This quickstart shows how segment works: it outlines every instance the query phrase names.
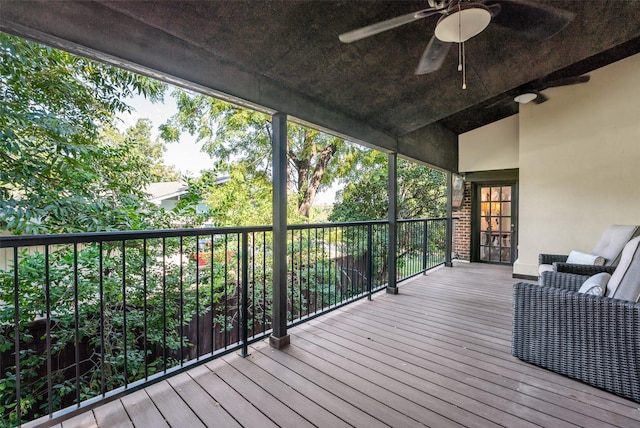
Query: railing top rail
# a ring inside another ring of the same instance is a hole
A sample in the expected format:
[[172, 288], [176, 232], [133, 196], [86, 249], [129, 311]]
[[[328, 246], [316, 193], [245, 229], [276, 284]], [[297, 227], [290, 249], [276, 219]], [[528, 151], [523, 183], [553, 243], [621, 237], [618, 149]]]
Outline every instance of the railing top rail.
[[190, 228], [155, 230], [123, 231], [96, 232], [42, 235], [0, 236], [0, 248], [19, 247], [42, 245], [103, 242], [147, 239], [177, 237], [182, 236], [201, 236], [205, 237], [211, 235], [235, 234], [246, 232], [254, 232], [271, 231], [273, 226], [249, 226], [245, 227]]
[[398, 219], [397, 221], [398, 223], [405, 222], [413, 222], [430, 221], [447, 220], [447, 217], [435, 217], [433, 218], [426, 218], [406, 219]]
[[307, 224], [306, 223], [300, 224], [291, 224], [286, 227], [289, 230], [312, 229], [317, 228], [345, 227], [350, 226], [365, 226], [371, 224], [388, 224], [388, 220], [371, 220], [369, 221], [363, 221], [343, 222], [329, 223]]
[[[203, 228], [189, 228], [158, 230], [121, 231], [112, 231], [79, 233], [36, 235], [0, 236], [0, 248], [25, 247], [31, 246], [65, 244], [102, 242], [134, 240], [192, 236], [202, 236], [232, 234], [272, 231], [273, 226], [263, 226], [225, 227]], [[371, 224], [388, 224], [388, 220], [377, 220], [373, 221], [366, 221], [331, 223], [309, 224], [294, 224], [286, 226], [288, 230], [299, 230], [319, 228], [358, 226], [363, 226]]]

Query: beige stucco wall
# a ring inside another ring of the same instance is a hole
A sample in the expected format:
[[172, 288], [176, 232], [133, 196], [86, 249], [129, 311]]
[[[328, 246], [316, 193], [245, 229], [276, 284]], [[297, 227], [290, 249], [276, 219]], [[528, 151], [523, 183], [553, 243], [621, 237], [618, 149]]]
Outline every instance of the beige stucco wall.
[[519, 228], [519, 258], [514, 266], [514, 274], [537, 275], [537, 255], [542, 252], [565, 253], [573, 249], [587, 251], [595, 244], [604, 228], [610, 224], [640, 224], [640, 54], [590, 73], [591, 81], [585, 84], [546, 90], [550, 100], [540, 106], [533, 103], [520, 106], [519, 123], [519, 175], [520, 179]]
[[519, 133], [518, 116], [517, 114], [474, 130], [459, 135], [458, 145], [459, 149], [459, 163], [458, 167], [460, 172], [485, 171], [518, 168], [519, 162], [518, 133]]

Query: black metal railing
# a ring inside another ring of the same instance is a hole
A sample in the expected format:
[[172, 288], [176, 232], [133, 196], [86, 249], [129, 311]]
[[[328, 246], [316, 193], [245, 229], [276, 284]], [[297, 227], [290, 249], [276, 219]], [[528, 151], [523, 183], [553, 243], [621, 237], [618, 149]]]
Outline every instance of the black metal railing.
[[[238, 349], [245, 356], [249, 344], [271, 333], [272, 269], [272, 227], [250, 227], [95, 233], [0, 238], [0, 325], [0, 426], [13, 426], [46, 414], [50, 419], [144, 385], [218, 356]], [[288, 226], [287, 323], [292, 326], [371, 294], [386, 287], [388, 271], [388, 221]], [[407, 278], [444, 262], [444, 219], [425, 219], [398, 222], [398, 278]]]
[[397, 256], [396, 269], [398, 282], [412, 277], [445, 263], [446, 233], [447, 218], [432, 218], [430, 219], [418, 219], [398, 220], [397, 235]]
[[288, 227], [288, 325], [295, 325], [307, 319], [366, 296], [385, 287], [387, 282], [387, 272], [388, 260], [387, 245], [388, 223], [383, 221], [374, 222], [337, 223], [318, 225], [293, 225]]

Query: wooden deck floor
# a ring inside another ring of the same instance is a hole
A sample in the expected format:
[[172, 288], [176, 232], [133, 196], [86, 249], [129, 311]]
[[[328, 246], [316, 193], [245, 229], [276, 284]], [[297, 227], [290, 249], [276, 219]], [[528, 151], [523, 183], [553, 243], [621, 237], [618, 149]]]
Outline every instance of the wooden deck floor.
[[290, 427], [318, 426], [335, 428], [348, 426], [441, 427], [538, 427], [640, 427], [640, 405], [520, 361], [510, 355], [512, 288], [511, 270], [505, 267], [475, 264], [458, 264], [453, 268], [442, 268], [401, 284], [399, 295], [377, 294], [372, 302], [363, 301], [290, 330], [291, 346], [281, 351], [273, 350], [264, 342], [258, 343], [246, 359], [231, 355], [191, 370], [63, 422], [60, 427], [199, 427], [203, 426]]

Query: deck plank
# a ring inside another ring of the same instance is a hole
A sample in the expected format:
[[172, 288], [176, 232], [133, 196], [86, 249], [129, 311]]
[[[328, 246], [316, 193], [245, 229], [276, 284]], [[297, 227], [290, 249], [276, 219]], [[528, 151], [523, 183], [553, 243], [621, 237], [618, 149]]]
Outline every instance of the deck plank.
[[252, 345], [250, 357], [244, 359], [235, 354], [227, 355], [63, 422], [62, 427], [98, 425], [102, 427], [127, 426], [158, 428], [165, 426], [258, 426], [262, 427], [373, 426], [492, 427], [612, 427], [637, 428], [640, 424], [640, 404], [521, 361], [511, 356], [512, 288], [511, 268], [496, 265], [456, 263], [455, 268], [440, 268], [401, 283], [398, 296], [378, 292], [371, 301], [360, 301], [290, 329], [291, 345], [283, 350], [273, 350], [265, 340]]
[[[277, 364], [281, 365], [289, 370], [281, 378], [307, 396], [333, 412], [348, 423], [354, 426], [364, 426], [369, 427], [422, 425], [419, 418], [412, 419], [392, 407], [387, 406], [384, 401], [377, 401], [355, 388], [353, 384], [345, 385], [337, 378], [301, 361], [291, 357], [285, 352], [262, 348], [258, 351], [261, 355], [254, 354], [254, 363], [270, 372], [278, 370]], [[350, 397], [349, 402], [345, 403], [342, 397]]]
[[134, 426], [136, 426], [160, 428], [169, 426], [162, 415], [148, 395], [145, 390], [140, 390], [121, 398], [121, 401]]
[[[283, 367], [271, 367], [271, 371], [267, 371], [257, 363], [256, 358], [241, 359], [243, 358], [229, 358], [227, 362], [252, 379], [270, 394], [291, 407], [295, 408], [298, 413], [306, 419], [313, 422], [316, 426], [348, 427], [349, 425], [333, 413], [320, 405], [309, 398], [299, 391], [301, 385], [294, 383], [287, 383], [280, 379], [288, 377], [287, 368]], [[350, 406], [348, 402], [343, 401], [335, 404], [343, 407]], [[318, 390], [315, 392], [321, 395], [321, 391]], [[304, 385], [308, 387], [311, 385]]]
[[167, 381], [163, 381], [146, 388], [145, 389], [154, 404], [162, 414], [170, 426], [178, 427], [183, 426], [193, 428], [202, 427], [206, 426], [202, 422], [189, 406], [184, 402], [178, 394]]
[[239, 427], [238, 422], [224, 410], [218, 402], [204, 391], [201, 386], [194, 381], [187, 373], [182, 373], [166, 380], [180, 396], [189, 406], [199, 418], [206, 426], [225, 427]]
[[134, 427], [126, 412], [122, 404], [119, 400], [115, 400], [104, 405], [96, 408], [93, 411], [98, 426], [102, 427], [125, 428]]
[[68, 420], [64, 421], [61, 425], [62, 428], [94, 428], [98, 427], [94, 414], [90, 411], [78, 415]]
[[[410, 401], [396, 393], [393, 387], [387, 384], [383, 387], [368, 380], [366, 376], [360, 376], [349, 371], [334, 363], [326, 352], [322, 352], [322, 358], [311, 354], [302, 354], [294, 344], [282, 352], [273, 352], [271, 357], [299, 370], [302, 362], [315, 370], [306, 370], [309, 376], [313, 375], [313, 381], [330, 386], [323, 378], [315, 372], [323, 373], [326, 377], [331, 377], [342, 380], [347, 385], [377, 401], [372, 404], [378, 408], [370, 410], [368, 405], [359, 404], [363, 410], [376, 414], [380, 411], [392, 411], [407, 416], [398, 422], [396, 417], [396, 423], [390, 420], [392, 426], [405, 426], [420, 423], [440, 427], [458, 427], [462, 425], [444, 417], [429, 408], [433, 401], [432, 397], [424, 396], [413, 397], [415, 401]], [[348, 366], [355, 363], [343, 359], [342, 363]], [[476, 424], [480, 426], [479, 420], [472, 418]], [[352, 392], [342, 396], [354, 396]], [[349, 400], [354, 404], [359, 400]], [[463, 414], [464, 410], [457, 409]], [[300, 360], [297, 364], [294, 359]], [[489, 426], [494, 425], [488, 422]]]
[[[395, 381], [410, 385], [426, 394], [431, 394], [443, 402], [440, 406], [442, 414], [451, 418], [460, 417], [458, 406], [470, 413], [472, 420], [480, 420], [484, 419], [506, 426], [527, 426], [532, 427], [541, 422], [534, 417], [529, 417], [533, 421], [527, 422], [528, 412], [532, 409], [524, 408], [513, 409], [516, 404], [508, 400], [502, 400], [477, 388], [469, 388], [468, 384], [422, 368], [417, 364], [412, 364], [409, 359], [402, 357], [403, 349], [399, 349], [399, 357], [392, 356], [376, 350], [375, 344], [371, 347], [364, 346], [354, 343], [347, 339], [333, 342], [321, 339], [313, 342], [326, 348], [327, 351], [335, 352], [344, 358], [358, 361], [362, 367], [376, 367], [375, 377], [386, 386]], [[400, 389], [397, 394], [403, 394], [404, 390]], [[561, 421], [556, 426], [563, 426]], [[430, 404], [429, 408], [433, 408], [434, 404]]]
[[[638, 422], [621, 415], [607, 411], [591, 405], [581, 405], [570, 397], [571, 391], [564, 390], [550, 391], [539, 389], [525, 383], [527, 379], [518, 380], [510, 378], [507, 372], [499, 374], [481, 369], [472, 365], [459, 363], [432, 353], [422, 353], [418, 350], [401, 349], [394, 340], [378, 341], [379, 349], [389, 356], [387, 363], [390, 364], [397, 360], [411, 364], [430, 372], [445, 376], [455, 382], [461, 380], [466, 384], [469, 390], [476, 388], [493, 393], [535, 409], [544, 408], [546, 412], [571, 421], [574, 416], [576, 422], [584, 420], [580, 415], [585, 414], [602, 424], [611, 423], [620, 426], [637, 426]], [[334, 345], [333, 349], [337, 356], [334, 360], [339, 363], [341, 359], [348, 358], [350, 347], [349, 343], [370, 345], [371, 341], [367, 338], [362, 338], [344, 331], [340, 335], [346, 340]], [[295, 342], [295, 346], [321, 354], [325, 357], [320, 346], [316, 345], [320, 339], [309, 335], [303, 335]], [[411, 370], [409, 376], [419, 374]], [[333, 333], [338, 335], [338, 330], [334, 328]], [[398, 374], [396, 379], [402, 377]], [[323, 345], [329, 350], [329, 346]]]
[[252, 403], [240, 394], [215, 374], [216, 368], [217, 367], [227, 364], [221, 359], [203, 366], [197, 367], [189, 371], [189, 375], [230, 414], [243, 426], [277, 427], [277, 425], [266, 416], [260, 409], [261, 402]]

